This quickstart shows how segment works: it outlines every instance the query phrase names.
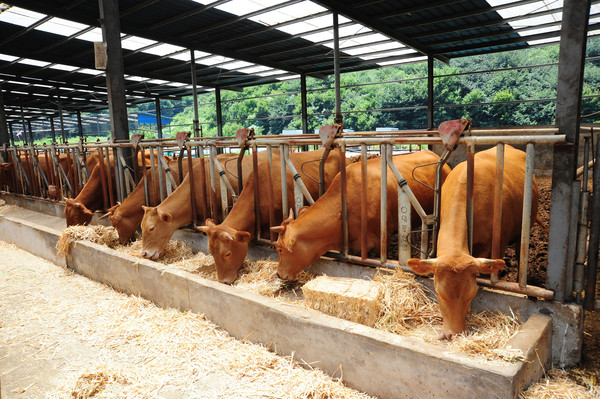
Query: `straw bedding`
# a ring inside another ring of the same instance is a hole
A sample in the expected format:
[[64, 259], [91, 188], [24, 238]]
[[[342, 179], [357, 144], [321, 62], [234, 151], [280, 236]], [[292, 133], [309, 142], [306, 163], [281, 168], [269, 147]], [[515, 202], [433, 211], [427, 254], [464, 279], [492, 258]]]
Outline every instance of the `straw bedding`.
[[[469, 313], [468, 320], [469, 332], [450, 341], [438, 341], [437, 337], [441, 324], [440, 312], [435, 301], [431, 299], [432, 293], [428, 293], [412, 274], [398, 270], [392, 274], [383, 272], [376, 275], [373, 281], [381, 286], [381, 307], [376, 321], [356, 318], [358, 309], [343, 309], [338, 316], [365, 324], [387, 331], [413, 337], [431, 343], [446, 346], [449, 350], [464, 352], [487, 360], [502, 361], [514, 361], [522, 358], [522, 353], [504, 347], [509, 340], [518, 330], [521, 321], [515, 316], [511, 317], [498, 313]], [[254, 262], [245, 262], [234, 285], [264, 295], [310, 307], [303, 299], [298, 287], [315, 277], [303, 271], [291, 289], [276, 277], [277, 263], [270, 260], [263, 260]], [[203, 254], [194, 254], [186, 244], [177, 240], [171, 240], [162, 255], [157, 261], [169, 266], [195, 273], [212, 280], [217, 280], [213, 257]], [[65, 229], [59, 241], [59, 251], [63, 248], [67, 248], [73, 239], [83, 239], [106, 245], [134, 256], [140, 256], [141, 242], [137, 241], [126, 247], [119, 246], [115, 230], [111, 227], [99, 226], [76, 226]], [[340, 305], [331, 303], [320, 305], [331, 309]]]
[[[52, 384], [44, 384], [43, 373], [36, 373], [25, 397], [70, 398], [102, 397], [106, 398], [203, 397], [246, 398], [368, 398], [368, 396], [344, 386], [339, 379], [329, 377], [293, 358], [278, 356], [261, 346], [235, 339], [198, 314], [170, 309], [161, 309], [143, 298], [126, 295], [24, 252], [13, 246], [0, 242], [0, 273], [12, 273], [11, 278], [4, 276], [0, 291], [3, 318], [0, 339], [24, 365], [52, 366]], [[25, 279], [18, 273], [23, 262], [35, 272], [34, 278]]]

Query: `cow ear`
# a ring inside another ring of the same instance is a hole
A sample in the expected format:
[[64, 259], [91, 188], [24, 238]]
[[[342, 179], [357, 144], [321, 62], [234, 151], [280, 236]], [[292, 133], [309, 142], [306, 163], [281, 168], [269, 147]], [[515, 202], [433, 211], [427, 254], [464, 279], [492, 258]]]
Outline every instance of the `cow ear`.
[[505, 261], [500, 259], [496, 259], [476, 258], [476, 265], [478, 273], [491, 274], [497, 272], [505, 267]]
[[298, 212], [298, 217], [302, 216], [309, 208], [309, 206], [304, 206], [300, 208]]
[[217, 226], [216, 225], [212, 219], [211, 218], [207, 218], [205, 222], [205, 225], [212, 228], [213, 227]]
[[151, 207], [147, 207], [149, 206], [142, 205], [142, 208], [145, 213], [146, 213], [153, 208]]
[[236, 231], [236, 232], [234, 235], [236, 241], [243, 242], [249, 242], [251, 238], [251, 236], [249, 232], [243, 231]]
[[172, 221], [172, 216], [170, 213], [161, 211], [157, 209], [158, 215], [160, 219], [164, 222], [168, 223]]
[[426, 275], [430, 273], [435, 273], [437, 267], [437, 263], [435, 259], [425, 259], [411, 258], [407, 260], [407, 265], [417, 274], [422, 275]]

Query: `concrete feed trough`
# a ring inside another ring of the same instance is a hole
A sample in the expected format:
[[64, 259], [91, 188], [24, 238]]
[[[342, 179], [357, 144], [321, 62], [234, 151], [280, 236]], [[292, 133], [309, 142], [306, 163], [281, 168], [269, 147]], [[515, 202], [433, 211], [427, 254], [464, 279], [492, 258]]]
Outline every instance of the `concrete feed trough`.
[[[243, 290], [207, 280], [187, 272], [168, 269], [155, 262], [129, 256], [95, 244], [80, 241], [72, 244], [71, 255], [57, 256], [55, 246], [65, 222], [60, 219], [17, 208], [3, 212], [0, 219], [0, 239], [14, 243], [35, 254], [69, 267], [90, 278], [110, 285], [120, 291], [143, 296], [161, 306], [188, 309], [201, 313], [236, 337], [267, 345], [278, 353], [294, 356], [333, 375], [342, 376], [347, 385], [383, 398], [402, 397], [514, 397], [525, 387], [542, 376], [543, 370], [552, 360], [552, 319], [535, 310], [521, 313], [522, 318], [527, 320], [519, 332], [509, 343], [512, 348], [521, 350], [527, 360], [508, 363], [486, 361], [455, 353], [449, 353], [443, 348], [332, 317], [310, 309], [283, 303]], [[558, 317], [573, 323], [580, 322], [581, 316], [576, 313]], [[331, 267], [331, 263], [319, 262], [321, 268]], [[196, 245], [205, 245], [195, 234]], [[347, 274], [361, 274], [347, 267]], [[334, 268], [339, 271], [343, 269], [338, 263]], [[560, 313], [553, 308], [552, 314]]]

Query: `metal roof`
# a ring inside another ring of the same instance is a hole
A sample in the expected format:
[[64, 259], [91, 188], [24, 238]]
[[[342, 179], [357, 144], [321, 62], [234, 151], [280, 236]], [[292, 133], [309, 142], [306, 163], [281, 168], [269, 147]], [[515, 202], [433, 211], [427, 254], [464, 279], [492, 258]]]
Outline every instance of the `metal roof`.
[[[199, 93], [216, 88], [233, 89], [294, 78], [300, 75], [322, 77], [333, 74], [332, 10], [339, 13], [341, 73], [425, 60], [428, 54], [444, 61], [457, 57], [509, 50], [559, 41], [562, 0], [430, 0], [368, 0], [356, 1], [326, 0], [219, 0], [215, 1], [169, 0], [119, 0], [126, 89], [128, 104], [146, 102], [157, 97], [176, 98], [191, 94], [190, 49], [194, 49]], [[103, 72], [94, 69], [93, 41], [101, 41], [98, 0], [14, 0], [0, 7], [0, 78], [9, 120], [21, 120], [21, 106], [27, 119], [56, 113], [59, 96], [65, 112], [92, 111], [107, 108], [106, 78]], [[600, 27], [600, 0], [592, 1], [589, 35], [593, 36]]]

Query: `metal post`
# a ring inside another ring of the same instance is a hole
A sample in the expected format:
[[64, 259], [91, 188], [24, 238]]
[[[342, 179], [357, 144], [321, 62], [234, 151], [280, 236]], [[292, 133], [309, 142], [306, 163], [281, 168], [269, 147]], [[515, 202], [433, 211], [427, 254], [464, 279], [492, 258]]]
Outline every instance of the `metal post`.
[[428, 89], [427, 108], [427, 126], [428, 130], [434, 129], [434, 76], [434, 59], [432, 55], [428, 55], [427, 63], [428, 67], [428, 84], [427, 91]]
[[367, 211], [367, 194], [368, 190], [367, 167], [367, 147], [365, 144], [361, 144], [361, 213], [361, 259], [366, 259], [368, 254], [367, 247], [367, 235], [368, 229], [367, 222], [368, 224]]
[[14, 141], [14, 137], [13, 126], [12, 122], [9, 122], [8, 126], [9, 128], [9, 133], [11, 145], [13, 146], [15, 145]]
[[54, 122], [54, 118], [52, 117], [50, 117], [50, 126], [52, 139], [52, 143], [55, 143], [56, 141], [55, 126]]
[[[194, 114], [193, 123], [193, 137], [199, 137], [199, 118], [198, 114], [197, 83], [196, 69], [195, 60], [195, 56], [194, 51], [192, 48], [190, 51], [191, 79], [192, 83], [193, 101], [193, 110]], [[220, 105], [220, 99], [219, 101], [219, 107]]]
[[217, 131], [217, 135], [220, 137], [224, 136], [223, 135], [223, 123], [222, 118], [221, 97], [221, 91], [219, 87], [216, 87], [215, 90], [216, 111]]
[[381, 144], [381, 168], [380, 191], [380, 259], [382, 264], [387, 263], [387, 153], [390, 149], [387, 144]]
[[343, 123], [343, 117], [341, 113], [341, 93], [340, 72], [339, 39], [339, 30], [338, 13], [334, 11], [333, 16], [333, 31], [334, 39], [333, 37], [334, 53], [334, 68], [335, 90], [335, 114], [334, 123]]
[[552, 179], [552, 189], [550, 223], [550, 231], [548, 249], [548, 277], [547, 288], [555, 292], [554, 300], [563, 302], [565, 298], [566, 269], [568, 242], [576, 237], [570, 237], [570, 221], [572, 216], [570, 212], [572, 199], [572, 181], [574, 180], [577, 161], [580, 121], [582, 88], [586, 43], [591, 0], [565, 0], [563, 6], [563, 14], [559, 58], [556, 111], [556, 124], [561, 134], [566, 134], [566, 144], [556, 144], [554, 150], [554, 163]]
[[20, 106], [21, 121], [22, 129], [22, 139], [24, 143], [24, 145], [28, 145], [26, 126], [25, 120], [23, 107], [21, 104]]
[[[600, 162], [595, 162], [593, 172], [593, 188], [591, 210], [591, 220], [596, 222], [592, 223], [590, 229], [589, 238], [588, 257], [586, 277], [584, 305], [584, 309], [593, 309], [595, 305], [595, 298], [599, 256], [600, 236], [600, 223], [597, 222], [600, 218]], [[595, 159], [598, 160], [600, 156], [600, 145], [596, 145], [596, 150]]]
[[520, 250], [519, 275], [518, 283], [521, 288], [525, 288], [527, 284], [527, 277], [529, 250], [531, 219], [533, 188], [533, 180], [535, 156], [535, 148], [534, 144], [530, 143], [526, 145], [526, 162], [523, 200], [521, 237]]
[[[6, 144], [8, 145], [10, 140], [7, 122], [6, 118], [4, 98], [1, 85], [0, 83], [0, 146]], [[2, 151], [2, 161], [8, 161], [8, 156]]]
[[468, 243], [469, 253], [472, 254], [473, 234], [473, 225], [474, 191], [474, 146], [468, 144], [467, 149], [467, 194], [466, 214], [468, 227]]
[[77, 115], [77, 119], [79, 135], [80, 138], [83, 139], [83, 128], [81, 115], [81, 111], [77, 111], [76, 113]]
[[[582, 304], [582, 294], [584, 282], [584, 275], [587, 245], [588, 227], [588, 208], [589, 200], [588, 179], [588, 168], [584, 167], [582, 179], [582, 189], [580, 193], [580, 210], [578, 224], [577, 246], [574, 270], [572, 279], [573, 281], [573, 290], [576, 294], [576, 300], [578, 304]], [[586, 136], [585, 140], [584, 161], [583, 165], [588, 165], [590, 152], [590, 138]], [[567, 288], [571, 287], [567, 283]]]
[[[504, 255], [500, 253], [500, 244], [502, 224], [502, 209], [504, 166], [504, 155], [505, 151], [504, 144], [498, 143], [496, 150], [496, 179], [494, 187], [493, 217], [492, 232], [492, 246], [491, 255], [492, 259], [498, 259]], [[498, 276], [496, 272], [490, 276], [490, 280], [495, 283], [498, 282]]]
[[342, 254], [346, 256], [348, 255], [349, 247], [349, 241], [348, 236], [349, 232], [348, 223], [347, 190], [346, 171], [346, 151], [345, 144], [342, 143], [340, 146], [340, 178], [341, 206], [342, 228]]
[[157, 131], [158, 137], [159, 139], [163, 137], [162, 132], [162, 118], [161, 113], [160, 98], [156, 96], [155, 101], [155, 106], [157, 122]]
[[303, 134], [308, 134], [308, 122], [307, 99], [307, 94], [306, 75], [301, 73], [300, 79], [301, 91], [300, 96], [301, 94], [301, 112], [302, 128]]
[[[129, 140], [129, 132], [125, 88], [123, 59], [121, 43], [120, 20], [118, 0], [99, 0], [100, 22], [104, 41], [106, 42], [107, 60], [106, 77], [111, 129], [111, 134], [114, 140]], [[131, 148], [124, 148], [123, 155], [130, 170], [134, 170]]]
[[62, 110], [62, 105], [60, 97], [61, 96], [57, 94], [57, 101], [58, 105], [59, 117], [61, 132], [61, 136], [64, 144], [68, 141], [67, 140], [64, 128], [64, 122]]
[[32, 128], [31, 121], [30, 118], [27, 122], [28, 132], [29, 130], [30, 142], [32, 146], [34, 143], [33, 129]]

